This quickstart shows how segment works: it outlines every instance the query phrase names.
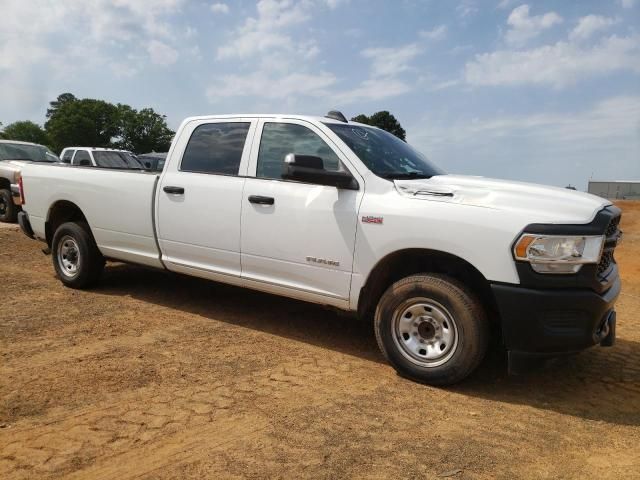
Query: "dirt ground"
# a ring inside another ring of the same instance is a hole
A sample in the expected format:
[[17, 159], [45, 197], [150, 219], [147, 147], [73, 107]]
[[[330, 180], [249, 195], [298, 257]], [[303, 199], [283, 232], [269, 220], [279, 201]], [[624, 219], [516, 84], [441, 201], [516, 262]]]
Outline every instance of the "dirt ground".
[[101, 284], [91, 292], [66, 289], [54, 278], [50, 258], [40, 253], [41, 245], [26, 238], [13, 227], [0, 229], [0, 354], [0, 479], [16, 479], [60, 477], [93, 479], [158, 478], [466, 478], [640, 478], [640, 202], [622, 202], [624, 241], [617, 254], [625, 284], [618, 305], [618, 343], [612, 348], [594, 348], [572, 358], [550, 362], [544, 369], [525, 376], [508, 377], [503, 353], [495, 349], [477, 373], [463, 384], [449, 388], [430, 388], [398, 377], [378, 352], [370, 326], [313, 305], [190, 278], [118, 264], [109, 264]]

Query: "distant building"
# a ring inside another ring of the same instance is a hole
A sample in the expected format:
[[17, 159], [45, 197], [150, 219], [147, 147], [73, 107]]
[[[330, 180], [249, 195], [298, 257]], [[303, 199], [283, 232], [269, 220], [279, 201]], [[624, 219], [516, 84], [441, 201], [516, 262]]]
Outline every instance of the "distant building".
[[640, 181], [589, 181], [588, 188], [588, 192], [608, 199], [633, 199], [640, 200]]

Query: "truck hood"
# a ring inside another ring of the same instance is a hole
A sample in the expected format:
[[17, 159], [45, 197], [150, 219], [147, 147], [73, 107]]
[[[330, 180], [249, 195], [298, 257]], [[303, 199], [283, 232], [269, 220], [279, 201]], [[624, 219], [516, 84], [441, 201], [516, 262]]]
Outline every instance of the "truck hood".
[[406, 180], [394, 180], [397, 191], [402, 195], [416, 199], [456, 203], [467, 205], [515, 212], [525, 215], [533, 223], [559, 223], [578, 224], [590, 222], [598, 211], [612, 202], [593, 195], [557, 187], [553, 187], [527, 183], [472, 176], [454, 175], [439, 175], [428, 179]]

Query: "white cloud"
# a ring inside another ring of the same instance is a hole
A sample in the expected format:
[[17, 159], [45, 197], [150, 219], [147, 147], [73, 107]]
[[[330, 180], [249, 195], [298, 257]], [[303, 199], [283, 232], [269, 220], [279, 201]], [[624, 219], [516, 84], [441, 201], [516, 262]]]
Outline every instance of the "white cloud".
[[423, 30], [418, 33], [421, 38], [432, 40], [440, 40], [446, 36], [447, 32], [447, 25], [441, 25], [431, 30], [427, 31]]
[[632, 8], [635, 6], [636, 0], [620, 0], [620, 2], [623, 8], [628, 9]]
[[624, 138], [637, 137], [640, 124], [640, 96], [620, 96], [603, 100], [587, 110], [575, 112], [531, 114], [527, 115], [501, 115], [491, 118], [475, 118], [459, 122], [434, 136], [434, 143], [458, 143], [466, 138], [503, 137], [514, 134], [521, 136], [539, 136], [554, 142], [568, 142], [599, 141], [609, 138]]
[[0, 77], [2, 81], [0, 92], [0, 103], [5, 111], [25, 112], [30, 116], [60, 91], [49, 92], [49, 85], [57, 78], [66, 78], [77, 76], [79, 71], [105, 67], [116, 76], [129, 76], [137, 72], [146, 59], [150, 59], [147, 47], [152, 40], [161, 41], [167, 45], [180, 39], [170, 33], [169, 18], [173, 19], [178, 14], [185, 0], [69, 0], [52, 2], [48, 0], [2, 0], [2, 17], [9, 19], [0, 30]]
[[241, 26], [234, 30], [228, 43], [218, 48], [217, 55], [219, 59], [246, 58], [260, 53], [273, 51], [274, 49], [295, 50], [297, 46], [286, 29], [305, 22], [311, 18], [311, 11], [315, 4], [306, 0], [297, 1], [289, 0], [260, 0], [257, 4], [257, 17], [249, 17]]
[[399, 47], [394, 47], [369, 48], [362, 51], [362, 55], [372, 61], [371, 72], [374, 77], [383, 77], [394, 76], [410, 69], [412, 60], [423, 51], [417, 44], [409, 44]]
[[277, 100], [286, 99], [291, 102], [297, 97], [314, 97], [329, 98], [334, 105], [344, 105], [359, 101], [378, 100], [407, 93], [413, 88], [410, 84], [398, 78], [398, 74], [412, 70], [411, 61], [423, 51], [417, 44], [409, 44], [395, 48], [371, 48], [361, 51], [362, 56], [371, 61], [369, 77], [361, 82], [356, 88], [338, 89], [339, 79], [333, 74], [322, 70], [314, 73], [288, 73], [289, 58], [277, 55], [268, 56], [267, 65], [261, 62], [255, 72], [245, 75], [228, 75], [210, 85], [207, 91], [207, 96], [213, 103], [229, 97], [260, 97], [267, 100]]
[[501, 0], [499, 4], [498, 3], [497, 8], [501, 9], [505, 9], [510, 7], [514, 2], [514, 0]]
[[325, 0], [326, 5], [331, 9], [335, 9], [336, 8], [342, 3], [345, 3], [349, 0]]
[[265, 77], [263, 72], [259, 71], [252, 74], [242, 75], [226, 75], [219, 81], [209, 86], [206, 92], [209, 101], [216, 102], [227, 97], [254, 96], [269, 100], [286, 98], [298, 95], [315, 97], [327, 95], [327, 88], [335, 84], [336, 80], [335, 75], [325, 72], [311, 74], [301, 73], [295, 73], [282, 76], [275, 76]]
[[156, 40], [152, 40], [147, 47], [147, 50], [150, 56], [152, 63], [164, 66], [171, 65], [177, 61], [179, 55], [177, 51], [163, 42]]
[[[637, 178], [640, 172], [637, 159], [640, 154], [640, 96], [618, 96], [601, 101], [581, 111], [554, 113], [540, 113], [524, 115], [499, 115], [490, 117], [458, 119], [448, 124], [442, 117], [429, 117], [421, 119], [419, 123], [407, 129], [409, 141], [425, 151], [437, 162], [442, 163], [449, 171], [534, 181], [559, 185], [574, 184], [585, 188], [590, 174], [604, 178]], [[469, 152], [473, 152], [473, 162], [469, 162]]]
[[[0, 31], [0, 67], [20, 67], [59, 56], [65, 57], [68, 50], [76, 49], [80, 43], [84, 49], [98, 47], [120, 46], [128, 43], [139, 44], [141, 38], [168, 38], [169, 27], [164, 17], [176, 13], [180, 8], [184, 0], [121, 0], [114, 2], [107, 0], [70, 0], [63, 2], [51, 2], [44, 0], [34, 0], [27, 2], [20, 0], [8, 0], [3, 3], [3, 15], [13, 20], [6, 23]], [[69, 69], [69, 62], [64, 62], [64, 70]], [[54, 48], [51, 36], [57, 40]], [[72, 42], [68, 32], [73, 32]], [[78, 42], [77, 38], [82, 38], [82, 42]], [[56, 62], [50, 62], [55, 66]]]
[[457, 79], [452, 79], [454, 80], [449, 80], [443, 81], [430, 85], [429, 88], [430, 91], [437, 91], [454, 87], [459, 86], [461, 82], [461, 80]]
[[416, 86], [399, 77], [409, 71], [414, 70], [413, 60], [424, 51], [419, 45], [412, 43], [398, 47], [389, 47], [369, 48], [362, 51], [361, 55], [371, 61], [369, 77], [355, 87], [335, 92], [330, 97], [335, 105], [343, 105], [361, 101], [375, 101], [404, 94], [409, 92]]
[[509, 28], [505, 37], [508, 44], [522, 44], [531, 39], [539, 35], [539, 34], [557, 24], [562, 23], [562, 17], [555, 12], [548, 12], [543, 15], [533, 16], [529, 15], [530, 9], [528, 5], [524, 4], [513, 9], [509, 16], [507, 21]]
[[252, 59], [250, 72], [227, 75], [213, 81], [206, 90], [207, 98], [212, 102], [218, 102], [227, 97], [259, 97], [265, 100], [265, 105], [274, 100], [285, 100], [289, 106], [299, 97], [316, 97], [327, 95], [328, 89], [338, 81], [334, 75], [319, 68], [311, 62], [321, 52], [315, 39], [307, 35], [304, 39], [296, 38], [296, 28], [311, 20], [314, 13], [321, 8], [335, 9], [346, 0], [259, 0], [256, 5], [256, 15], [247, 18], [240, 24], [229, 32], [228, 41], [217, 49], [217, 60], [232, 61]]
[[456, 8], [456, 13], [457, 11], [459, 17], [463, 20], [476, 14], [479, 10], [476, 4], [475, 0], [462, 0]]
[[229, 6], [225, 3], [220, 2], [218, 3], [214, 3], [210, 6], [210, 10], [214, 13], [218, 13], [225, 14], [229, 13]]
[[357, 87], [332, 94], [330, 97], [335, 105], [345, 105], [362, 101], [376, 101], [395, 96], [401, 95], [409, 92], [413, 88], [408, 84], [401, 80], [393, 78], [386, 78], [380, 79], [370, 78], [362, 82]]
[[611, 72], [624, 70], [640, 73], [640, 35], [636, 34], [628, 37], [620, 37], [613, 35], [588, 48], [574, 42], [561, 41], [554, 44], [523, 51], [503, 50], [478, 55], [465, 65], [465, 80], [472, 85], [524, 85], [529, 84], [548, 85], [559, 88], [572, 84], [587, 76], [603, 75]]
[[579, 19], [577, 26], [571, 31], [569, 38], [573, 40], [583, 40], [588, 38], [598, 31], [603, 30], [617, 23], [616, 19], [606, 17], [592, 14], [593, 15], [588, 15]]

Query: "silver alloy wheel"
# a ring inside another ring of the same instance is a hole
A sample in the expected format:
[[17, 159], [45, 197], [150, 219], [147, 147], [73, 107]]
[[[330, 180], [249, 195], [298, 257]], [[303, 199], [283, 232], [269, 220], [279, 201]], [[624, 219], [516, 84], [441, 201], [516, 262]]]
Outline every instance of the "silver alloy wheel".
[[394, 311], [392, 325], [394, 342], [402, 355], [414, 364], [424, 367], [435, 367], [446, 363], [454, 354], [458, 345], [458, 335], [457, 326], [454, 318], [444, 306], [434, 300], [426, 298], [413, 298], [404, 302]]
[[79, 247], [76, 240], [72, 237], [68, 235], [64, 235], [58, 243], [57, 256], [58, 263], [63, 274], [68, 277], [73, 277], [78, 273], [81, 261]]

